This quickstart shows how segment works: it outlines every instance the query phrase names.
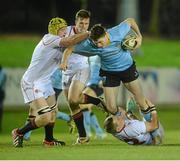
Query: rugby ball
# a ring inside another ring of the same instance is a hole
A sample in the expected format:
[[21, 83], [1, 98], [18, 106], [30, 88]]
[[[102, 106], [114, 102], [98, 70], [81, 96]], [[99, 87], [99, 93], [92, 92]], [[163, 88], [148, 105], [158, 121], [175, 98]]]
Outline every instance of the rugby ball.
[[121, 47], [123, 48], [121, 49], [128, 50], [133, 50], [137, 44], [136, 40], [137, 36], [137, 35], [134, 30], [131, 30], [125, 37], [122, 41]]

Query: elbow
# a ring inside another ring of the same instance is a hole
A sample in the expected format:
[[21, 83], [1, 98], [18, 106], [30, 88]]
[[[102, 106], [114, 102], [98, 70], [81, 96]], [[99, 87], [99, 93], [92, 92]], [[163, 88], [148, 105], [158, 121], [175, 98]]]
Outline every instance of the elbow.
[[130, 24], [135, 23], [135, 19], [133, 18], [127, 18], [126, 21], [130, 23]]
[[63, 41], [65, 42], [61, 43], [61, 47], [65, 47], [65, 48], [69, 47], [73, 45], [73, 41], [69, 40], [70, 41]]

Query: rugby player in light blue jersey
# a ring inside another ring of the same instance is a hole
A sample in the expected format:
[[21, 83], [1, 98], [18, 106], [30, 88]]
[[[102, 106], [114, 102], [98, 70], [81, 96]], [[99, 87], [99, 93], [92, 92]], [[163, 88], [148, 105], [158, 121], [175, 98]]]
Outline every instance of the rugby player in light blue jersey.
[[133, 95], [137, 103], [140, 107], [142, 113], [147, 121], [150, 121], [151, 117], [151, 111], [156, 107], [152, 106], [152, 107], [147, 104], [147, 100], [144, 95], [138, 79], [139, 74], [136, 68], [135, 62], [132, 59], [130, 51], [121, 49], [121, 44], [126, 35], [133, 29], [137, 34], [135, 50], [141, 46], [142, 36], [138, 27], [134, 19], [129, 18], [124, 21], [118, 25], [114, 27], [107, 30], [100, 25], [94, 25], [91, 29], [89, 38], [74, 46], [75, 47], [67, 48], [64, 52], [61, 67], [64, 71], [67, 66], [67, 61], [69, 56], [72, 52], [87, 56], [91, 56], [98, 55], [101, 59], [101, 63], [100, 76], [104, 77], [105, 79], [103, 83], [103, 87], [105, 98], [106, 104], [103, 103], [101, 99], [93, 97], [85, 90], [82, 99], [82, 103], [92, 103], [96, 105], [100, 105], [104, 107], [106, 111], [114, 115], [120, 115], [117, 106], [117, 100], [120, 83], [122, 82], [125, 86]]

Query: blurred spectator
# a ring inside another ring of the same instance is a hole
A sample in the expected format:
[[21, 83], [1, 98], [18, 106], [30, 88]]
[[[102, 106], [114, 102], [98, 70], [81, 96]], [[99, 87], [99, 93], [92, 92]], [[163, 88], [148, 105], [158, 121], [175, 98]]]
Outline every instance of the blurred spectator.
[[5, 88], [6, 78], [6, 74], [3, 69], [1, 65], [0, 66], [0, 133], [2, 130], [2, 124], [3, 110], [3, 104], [5, 97]]

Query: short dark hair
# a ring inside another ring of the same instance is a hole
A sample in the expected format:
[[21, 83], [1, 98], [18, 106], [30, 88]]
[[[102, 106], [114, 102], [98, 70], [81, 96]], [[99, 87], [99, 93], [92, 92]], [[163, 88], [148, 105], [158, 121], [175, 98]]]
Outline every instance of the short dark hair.
[[76, 14], [75, 19], [82, 18], [90, 18], [91, 14], [90, 11], [84, 10], [86, 9], [83, 9], [79, 10]]
[[116, 124], [113, 123], [113, 118], [111, 116], [107, 118], [106, 119], [104, 122], [104, 129], [107, 131], [105, 132], [111, 133], [115, 133], [116, 131]]
[[101, 24], [97, 24], [93, 26], [90, 31], [91, 31], [90, 36], [91, 39], [95, 41], [96, 41], [100, 38], [104, 36], [105, 36], [106, 30]]

